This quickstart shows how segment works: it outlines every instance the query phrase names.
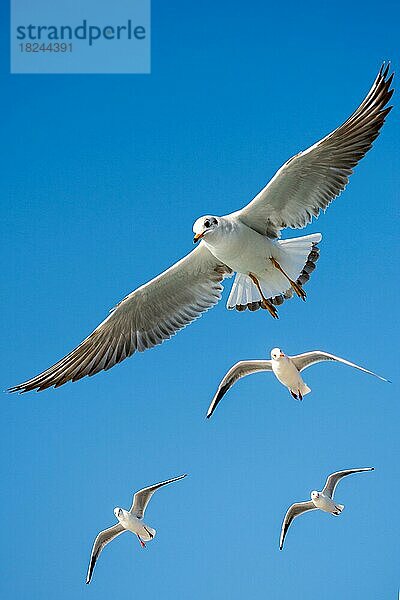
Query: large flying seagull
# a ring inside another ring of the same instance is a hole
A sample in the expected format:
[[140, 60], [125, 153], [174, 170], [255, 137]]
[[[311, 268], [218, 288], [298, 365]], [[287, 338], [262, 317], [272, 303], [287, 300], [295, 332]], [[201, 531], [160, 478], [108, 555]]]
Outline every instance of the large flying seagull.
[[228, 308], [256, 310], [261, 307], [277, 318], [276, 306], [295, 293], [304, 300], [306, 296], [302, 286], [309, 278], [319, 254], [317, 245], [321, 238], [320, 233], [295, 239], [277, 240], [283, 228], [303, 228], [328, 207], [331, 201], [343, 191], [355, 166], [371, 147], [391, 109], [387, 105], [394, 91], [390, 89], [393, 74], [389, 76], [389, 66], [383, 65], [367, 95], [357, 109], [340, 127], [306, 150], [294, 156], [282, 166], [263, 190], [244, 209], [222, 217], [208, 216], [198, 218], [193, 227], [195, 243], [202, 240], [198, 247], [184, 258], [149, 282], [132, 292], [116, 306], [105, 320], [78, 346], [58, 362], [37, 376], [11, 388], [11, 392], [41, 391], [52, 386], [56, 387], [108, 369], [138, 351], [143, 351], [163, 342], [197, 318], [221, 299], [223, 279], [237, 273], [228, 301]]

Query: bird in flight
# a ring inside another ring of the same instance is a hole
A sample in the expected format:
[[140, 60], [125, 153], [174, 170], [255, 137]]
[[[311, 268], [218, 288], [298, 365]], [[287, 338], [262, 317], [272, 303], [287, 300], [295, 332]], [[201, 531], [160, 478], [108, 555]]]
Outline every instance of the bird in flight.
[[117, 524], [99, 533], [94, 542], [90, 559], [86, 580], [86, 584], [90, 583], [95, 565], [103, 548], [115, 538], [126, 531], [131, 531], [136, 535], [143, 549], [146, 547], [145, 542], [152, 540], [156, 534], [156, 530], [147, 525], [143, 521], [144, 515], [148, 504], [155, 491], [166, 485], [186, 477], [185, 474], [142, 489], [135, 493], [132, 505], [129, 511], [118, 507], [114, 509], [115, 516], [118, 520]]
[[334, 501], [334, 494], [337, 485], [342, 478], [354, 473], [370, 471], [374, 470], [374, 467], [369, 468], [364, 468], [345, 470], [336, 472], [328, 476], [324, 487], [321, 492], [315, 491], [310, 492], [311, 500], [292, 504], [287, 511], [282, 524], [280, 539], [280, 550], [282, 550], [287, 531], [294, 518], [308, 511], [314, 510], [318, 509], [336, 516], [340, 515], [345, 506]]
[[393, 74], [389, 75], [389, 66], [383, 64], [370, 90], [359, 106], [345, 122], [318, 142], [288, 160], [250, 203], [240, 210], [225, 216], [205, 216], [196, 220], [193, 227], [195, 243], [199, 242], [199, 246], [174, 265], [147, 283], [138, 288], [119, 302], [103, 322], [73, 350], [52, 366], [36, 376], [10, 388], [10, 392], [40, 391], [107, 370], [138, 351], [142, 352], [168, 339], [220, 301], [223, 288], [222, 280], [237, 273], [227, 303], [228, 309], [256, 311], [261, 308], [266, 310], [275, 318], [279, 318], [276, 307], [295, 294], [303, 300], [307, 297], [302, 286], [308, 281], [319, 255], [318, 244], [322, 238], [319, 233], [292, 239], [278, 240], [284, 228], [303, 228], [328, 207], [332, 200], [343, 191], [354, 168], [371, 147], [392, 107], [387, 106], [393, 92], [391, 86]]
[[300, 400], [307, 394], [312, 391], [303, 380], [301, 374], [305, 369], [315, 364], [326, 361], [335, 361], [352, 367], [381, 379], [383, 381], [389, 382], [390, 381], [373, 372], [347, 360], [329, 353], [322, 351], [316, 350], [293, 356], [288, 356], [279, 348], [274, 348], [271, 352], [271, 360], [254, 360], [240, 361], [233, 366], [227, 373], [222, 380], [214, 397], [207, 411], [207, 418], [210, 418], [220, 401], [230, 388], [241, 378], [254, 373], [262, 371], [271, 371], [279, 381], [283, 385], [288, 389], [293, 398]]

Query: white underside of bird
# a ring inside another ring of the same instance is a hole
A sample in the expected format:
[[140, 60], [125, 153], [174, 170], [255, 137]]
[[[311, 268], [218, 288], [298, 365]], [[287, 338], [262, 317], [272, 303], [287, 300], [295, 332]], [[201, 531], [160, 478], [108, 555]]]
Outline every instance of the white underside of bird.
[[[242, 222], [239, 213], [234, 214], [219, 218], [219, 227], [214, 231], [210, 231], [204, 238], [202, 242], [216, 259], [225, 264], [237, 274], [227, 302], [227, 308], [232, 309], [238, 306], [246, 306], [251, 303], [262, 302], [289, 292], [292, 287], [297, 294], [305, 300], [305, 292], [301, 289], [297, 288], [296, 283], [302, 273], [310, 254], [315, 246], [321, 241], [322, 237], [320, 233], [289, 239], [274, 241], [256, 231]], [[204, 218], [200, 218], [194, 225], [193, 229], [196, 235], [201, 235]]]
[[304, 382], [298, 369], [290, 358], [281, 353], [279, 360], [272, 360], [271, 362], [272, 370], [279, 381], [281, 383], [289, 390], [293, 397], [300, 400], [307, 394], [311, 392], [311, 390], [305, 382]]
[[156, 534], [156, 530], [145, 523], [129, 511], [122, 509], [115, 509], [115, 515], [119, 522], [124, 528], [124, 529], [136, 534], [143, 548], [145, 546], [144, 542], [152, 540]]
[[341, 513], [344, 508], [344, 505], [336, 503], [330, 497], [325, 495], [319, 491], [318, 496], [310, 498], [317, 509], [318, 509], [331, 514], [337, 516]]

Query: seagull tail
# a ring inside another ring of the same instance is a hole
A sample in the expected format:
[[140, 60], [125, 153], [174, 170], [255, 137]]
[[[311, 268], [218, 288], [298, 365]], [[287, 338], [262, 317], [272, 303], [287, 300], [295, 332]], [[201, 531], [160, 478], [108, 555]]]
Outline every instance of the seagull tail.
[[315, 264], [319, 257], [319, 250], [318, 245], [322, 238], [321, 234], [318, 233], [291, 239], [278, 240], [276, 244], [276, 255], [274, 256], [288, 276], [301, 286], [308, 281], [315, 268]]
[[227, 309], [235, 309], [239, 311], [243, 311], [247, 309], [251, 311], [258, 310], [261, 306], [261, 297], [259, 292], [252, 280], [248, 276], [241, 273], [237, 273], [227, 302]]
[[311, 388], [306, 384], [303, 382], [301, 386], [301, 387], [300, 391], [303, 397], [309, 393], [311, 392]]
[[[322, 238], [321, 234], [314, 234], [306, 236], [284, 240], [276, 241], [274, 256], [284, 271], [301, 287], [308, 281], [312, 272], [315, 268], [315, 264], [319, 257], [319, 251], [318, 244]], [[254, 311], [260, 308], [265, 308], [259, 291], [249, 276], [237, 272], [227, 303], [227, 308], [242, 311], [247, 309]], [[277, 306], [282, 304], [286, 300], [292, 297], [293, 291], [287, 280], [277, 269], [271, 268], [264, 280], [259, 280], [264, 295], [271, 303]]]
[[143, 530], [140, 534], [141, 539], [146, 542], [151, 540], [155, 537], [156, 533], [156, 530], [147, 525], [145, 526], [144, 527], [144, 532]]
[[333, 514], [335, 515], [333, 516], [338, 516], [342, 512], [345, 507], [344, 505], [340, 504], [336, 504], [335, 507], [336, 510], [335, 511]]

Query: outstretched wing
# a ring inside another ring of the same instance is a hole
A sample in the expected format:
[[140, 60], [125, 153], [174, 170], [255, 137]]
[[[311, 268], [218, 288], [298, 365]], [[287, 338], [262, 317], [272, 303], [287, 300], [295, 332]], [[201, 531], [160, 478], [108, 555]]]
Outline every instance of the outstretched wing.
[[316, 510], [316, 508], [312, 501], [307, 501], [305, 502], [295, 503], [291, 505], [287, 511], [282, 524], [280, 539], [280, 550], [282, 550], [287, 531], [294, 518], [295, 518], [307, 511]]
[[183, 473], [183, 475], [161, 482], [143, 489], [135, 493], [133, 498], [133, 502], [130, 511], [133, 514], [139, 519], [143, 518], [145, 511], [150, 500], [153, 494], [160, 488], [171, 483], [179, 480], [184, 478], [188, 475]]
[[383, 64], [368, 94], [358, 108], [343, 124], [314, 145], [294, 156], [283, 165], [267, 185], [249, 204], [236, 214], [246, 224], [262, 234], [271, 237], [278, 237], [281, 229], [286, 227], [297, 228], [305, 227], [311, 220], [328, 207], [332, 200], [340, 194], [346, 186], [354, 168], [371, 147], [392, 107], [386, 107], [393, 93], [390, 88], [393, 74], [388, 77], [389, 67]]
[[333, 499], [334, 493], [337, 485], [342, 478], [354, 473], [369, 471], [375, 470], [373, 468], [361, 468], [357, 469], [353, 469], [336, 472], [328, 476], [324, 487], [322, 491], [323, 494], [328, 496]]
[[200, 244], [194, 251], [160, 275], [131, 293], [115, 307], [109, 315], [80, 345], [50, 368], [35, 377], [9, 389], [10, 392], [41, 391], [52, 386], [58, 387], [69, 381], [76, 381], [85, 376], [92, 376], [100, 371], [109, 369], [137, 351], [143, 351], [163, 342], [194, 320], [219, 301], [222, 291], [221, 281], [227, 276], [231, 274], [231, 270], [215, 258], [204, 245]]
[[301, 354], [290, 357], [296, 367], [300, 372], [309, 367], [320, 362], [327, 361], [332, 361], [339, 362], [357, 369], [366, 373], [374, 376], [384, 381], [388, 382], [390, 381], [377, 374], [345, 359], [323, 351], [311, 351], [306, 353]]
[[90, 559], [86, 580], [86, 584], [90, 583], [95, 565], [100, 554], [104, 547], [117, 536], [126, 531], [120, 523], [118, 523], [112, 527], [102, 531], [99, 533], [94, 542]]
[[211, 417], [216, 407], [222, 398], [231, 387], [241, 378], [258, 371], [272, 371], [271, 360], [250, 360], [248, 361], [241, 361], [237, 363], [230, 369], [221, 382], [215, 395], [207, 411], [207, 418]]

